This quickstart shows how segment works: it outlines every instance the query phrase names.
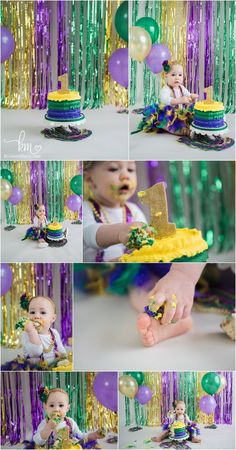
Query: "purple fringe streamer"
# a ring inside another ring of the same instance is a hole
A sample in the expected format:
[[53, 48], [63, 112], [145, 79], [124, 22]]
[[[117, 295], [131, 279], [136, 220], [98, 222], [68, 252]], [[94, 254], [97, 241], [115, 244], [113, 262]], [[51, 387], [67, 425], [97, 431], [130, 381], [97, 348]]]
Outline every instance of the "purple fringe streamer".
[[47, 195], [46, 170], [45, 161], [30, 161], [30, 178], [32, 198], [31, 205], [31, 216], [32, 222], [35, 215], [34, 206], [37, 203], [43, 203], [45, 207], [46, 213], [46, 217], [48, 217]]
[[[63, 0], [59, 0], [57, 3], [57, 7], [58, 27], [58, 76], [68, 72], [67, 49], [67, 45], [68, 27], [66, 24], [66, 2]], [[60, 88], [59, 81], [58, 83], [58, 88]]]
[[60, 267], [61, 283], [61, 335], [63, 344], [68, 345], [68, 340], [72, 335], [72, 278], [71, 276], [72, 272], [72, 268], [70, 264], [61, 263]]
[[[51, 58], [50, 51], [51, 47], [50, 36], [50, 12], [49, 7], [50, 3], [43, 0], [37, 0], [35, 8], [35, 32], [34, 36], [35, 44], [35, 73], [32, 73], [32, 108], [39, 107], [39, 109], [44, 109], [47, 105], [47, 99], [48, 91], [51, 90], [51, 69], [50, 62]], [[38, 87], [37, 92], [35, 92], [35, 77], [39, 78], [38, 79], [37, 85]]]

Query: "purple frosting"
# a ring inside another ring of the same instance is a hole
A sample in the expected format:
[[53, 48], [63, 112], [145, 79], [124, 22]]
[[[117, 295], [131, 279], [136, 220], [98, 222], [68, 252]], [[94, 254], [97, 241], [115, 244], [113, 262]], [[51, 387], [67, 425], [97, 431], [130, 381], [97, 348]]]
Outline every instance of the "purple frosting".
[[209, 120], [205, 120], [195, 119], [193, 125], [201, 127], [210, 128], [219, 128], [224, 127], [224, 119]]
[[70, 119], [79, 118], [81, 115], [80, 109], [74, 109], [69, 111], [53, 110], [48, 110], [47, 115], [49, 118], [62, 119]]

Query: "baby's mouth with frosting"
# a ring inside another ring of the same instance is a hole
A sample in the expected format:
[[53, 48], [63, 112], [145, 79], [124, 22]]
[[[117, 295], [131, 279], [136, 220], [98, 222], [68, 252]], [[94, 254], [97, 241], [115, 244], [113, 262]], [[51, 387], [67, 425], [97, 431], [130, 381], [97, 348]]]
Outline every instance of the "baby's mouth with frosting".
[[41, 319], [32, 319], [32, 323], [33, 322], [36, 329], [38, 330], [43, 327], [44, 323], [45, 322]]
[[51, 419], [55, 421], [56, 422], [60, 422], [62, 418], [62, 414], [58, 411], [56, 411], [51, 414]]
[[126, 181], [118, 185], [112, 185], [111, 188], [114, 195], [115, 193], [115, 196], [121, 197], [129, 195], [132, 193], [132, 190], [134, 186], [134, 183], [131, 181]]

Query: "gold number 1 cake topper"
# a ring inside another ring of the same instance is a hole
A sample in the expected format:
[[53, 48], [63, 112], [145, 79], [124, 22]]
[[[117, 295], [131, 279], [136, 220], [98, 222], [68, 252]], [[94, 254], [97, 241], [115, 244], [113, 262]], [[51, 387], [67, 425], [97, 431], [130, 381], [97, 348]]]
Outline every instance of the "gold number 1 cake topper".
[[58, 77], [58, 81], [62, 82], [61, 83], [61, 86], [59, 90], [58, 90], [61, 94], [66, 93], [70, 92], [69, 91], [68, 86], [68, 74], [66, 73]]
[[204, 89], [204, 93], [206, 93], [206, 98], [205, 103], [212, 103], [214, 102], [213, 95], [213, 86], [209, 86], [209, 87]]
[[174, 223], [168, 223], [168, 208], [166, 194], [165, 190], [164, 183], [158, 183], [153, 186], [143, 191], [138, 192], [138, 196], [142, 202], [147, 204], [150, 209], [151, 221], [150, 225], [156, 230], [157, 234], [156, 238], [158, 239], [174, 235], [176, 232], [176, 227]]

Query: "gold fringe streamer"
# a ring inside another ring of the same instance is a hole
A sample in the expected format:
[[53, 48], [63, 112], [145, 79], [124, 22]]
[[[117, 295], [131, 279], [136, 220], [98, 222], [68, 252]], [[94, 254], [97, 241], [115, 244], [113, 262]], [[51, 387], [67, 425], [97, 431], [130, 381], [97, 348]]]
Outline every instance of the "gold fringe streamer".
[[17, 216], [17, 223], [22, 225], [23, 224], [31, 224], [31, 214], [30, 210], [31, 200], [31, 195], [30, 172], [30, 161], [14, 161], [13, 163], [14, 185], [20, 187], [23, 193], [23, 198], [21, 202], [16, 206]]
[[214, 422], [214, 413], [212, 413], [209, 415], [206, 414], [201, 411], [199, 407], [199, 401], [202, 396], [207, 395], [205, 391], [202, 388], [201, 384], [201, 380], [204, 374], [208, 372], [198, 372], [197, 375], [197, 418], [197, 422], [202, 423], [206, 425], [212, 425]]
[[187, 25], [186, 21], [187, 15], [187, 2], [182, 0], [177, 1], [175, 0], [162, 0], [162, 35], [161, 42], [165, 43], [169, 50], [171, 55], [171, 60], [177, 60], [183, 66], [184, 70], [184, 74], [186, 74], [186, 33]]
[[32, 51], [32, 43], [34, 43], [34, 13], [35, 1], [2, 1], [2, 21], [5, 26], [9, 27], [14, 36], [15, 44], [15, 50], [12, 56], [5, 63], [5, 99], [4, 106], [7, 108], [23, 108], [27, 109], [31, 104], [31, 74], [34, 69], [34, 51]]
[[86, 430], [103, 429], [106, 431], [112, 431], [117, 433], [118, 425], [118, 417], [117, 413], [112, 412], [99, 403], [94, 395], [93, 390], [93, 384], [95, 376], [95, 372], [87, 372], [86, 375], [86, 383], [87, 387], [86, 398]]
[[68, 196], [73, 194], [73, 193], [70, 187], [70, 182], [72, 178], [80, 173], [79, 170], [79, 162], [77, 161], [64, 161], [64, 220], [68, 219], [71, 220], [77, 220], [78, 218], [78, 213], [76, 212], [70, 211], [66, 205], [66, 200]]
[[34, 267], [34, 263], [17, 263], [10, 265], [12, 270], [12, 286], [10, 290], [6, 295], [2, 297], [2, 327], [3, 331], [2, 336], [2, 346], [10, 348], [18, 348], [20, 345], [20, 338], [19, 340], [20, 332], [15, 329], [15, 324], [24, 313], [21, 309], [19, 300], [22, 293], [27, 291], [35, 295]]
[[105, 40], [105, 47], [104, 60], [105, 66], [104, 87], [104, 100], [105, 104], [112, 104], [120, 107], [122, 106], [128, 108], [128, 90], [120, 85], [116, 82], [112, 80], [108, 70], [108, 62], [109, 58], [114, 51], [119, 48], [124, 48], [128, 45], [121, 39], [116, 31], [114, 21], [115, 14], [117, 9], [122, 2], [122, 0], [115, 1], [107, 0], [107, 11], [105, 29], [106, 29]]
[[144, 374], [145, 376], [145, 382], [150, 388], [152, 392], [152, 399], [147, 404], [146, 410], [147, 420], [147, 426], [160, 426], [162, 422], [161, 419], [161, 410], [162, 388], [162, 376], [161, 372], [148, 372]]

